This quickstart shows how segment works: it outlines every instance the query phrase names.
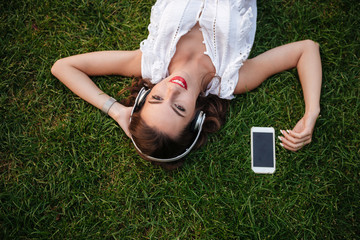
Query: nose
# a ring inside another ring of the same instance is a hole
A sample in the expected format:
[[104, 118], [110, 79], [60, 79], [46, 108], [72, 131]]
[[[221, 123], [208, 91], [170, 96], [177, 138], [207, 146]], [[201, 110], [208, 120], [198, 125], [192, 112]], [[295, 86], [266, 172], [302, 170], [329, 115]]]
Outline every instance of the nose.
[[167, 85], [167, 97], [169, 100], [172, 99], [177, 96], [180, 92], [180, 90], [178, 86], [175, 85], [177, 84], [173, 84], [171, 83]]

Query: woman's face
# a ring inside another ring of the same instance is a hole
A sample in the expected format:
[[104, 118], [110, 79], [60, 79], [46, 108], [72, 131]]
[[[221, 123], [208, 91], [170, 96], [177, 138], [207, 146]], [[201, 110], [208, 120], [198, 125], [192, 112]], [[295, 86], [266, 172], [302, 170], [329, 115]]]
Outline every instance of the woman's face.
[[149, 94], [141, 111], [140, 115], [147, 125], [153, 127], [166, 134], [171, 138], [174, 139], [178, 136], [194, 117], [196, 101], [199, 94], [191, 83], [180, 76], [172, 75], [162, 81], [154, 86]]

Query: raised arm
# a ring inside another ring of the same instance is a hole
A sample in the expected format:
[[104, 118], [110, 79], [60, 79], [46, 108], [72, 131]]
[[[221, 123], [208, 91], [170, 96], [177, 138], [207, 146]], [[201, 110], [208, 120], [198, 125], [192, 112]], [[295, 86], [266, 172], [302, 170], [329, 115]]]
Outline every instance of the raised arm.
[[[89, 76], [106, 75], [139, 76], [141, 75], [141, 53], [139, 49], [135, 51], [109, 51], [88, 53], [69, 57], [58, 60], [53, 66], [51, 70], [52, 74], [62, 82], [72, 91], [81, 98], [100, 109], [107, 102], [110, 97], [97, 87], [90, 78]], [[129, 118], [131, 109], [124, 106], [116, 102], [110, 109], [108, 114], [117, 122], [129, 137], [128, 126]]]
[[311, 142], [312, 134], [315, 123], [320, 111], [320, 98], [322, 79], [322, 72], [321, 61], [318, 44], [310, 40], [305, 40], [284, 45], [270, 50], [252, 59], [247, 60], [239, 72], [239, 80], [234, 94], [239, 94], [253, 89], [260, 85], [267, 78], [272, 75], [285, 70], [297, 67], [298, 72], [303, 91], [305, 106], [305, 113], [302, 119], [299, 120], [295, 127], [291, 130], [281, 131], [284, 136], [280, 137], [281, 145], [285, 148], [293, 151], [297, 151], [303, 146]]

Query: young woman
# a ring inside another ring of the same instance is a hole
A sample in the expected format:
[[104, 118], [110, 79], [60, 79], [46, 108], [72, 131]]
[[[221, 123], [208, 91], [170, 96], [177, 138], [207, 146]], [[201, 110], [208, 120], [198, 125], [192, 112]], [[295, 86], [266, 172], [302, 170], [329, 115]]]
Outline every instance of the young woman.
[[[176, 167], [181, 165], [183, 158], [193, 147], [197, 148], [205, 143], [207, 134], [218, 130], [224, 122], [229, 100], [233, 98], [233, 94], [240, 94], [252, 90], [273, 74], [296, 67], [298, 71], [304, 95], [305, 113], [292, 130], [282, 130], [281, 146], [294, 152], [311, 142], [313, 129], [320, 110], [320, 98], [322, 75], [321, 62], [318, 44], [310, 40], [295, 42], [272, 49], [252, 59], [247, 59], [254, 40], [256, 25], [256, 1], [235, 1], [229, 0], [216, 1], [204, 0], [176, 1], [158, 0], [152, 9], [148, 38], [141, 43], [140, 49], [132, 51], [114, 51], [96, 52], [73, 56], [58, 60], [52, 68], [51, 72], [71, 90], [86, 101], [109, 114], [132, 140], [137, 150], [142, 157], [165, 166]], [[98, 75], [119, 75], [138, 78], [130, 88], [132, 95], [122, 105], [100, 90], [88, 77]], [[149, 90], [141, 94], [139, 102], [133, 109], [133, 105], [137, 92], [145, 85]]]

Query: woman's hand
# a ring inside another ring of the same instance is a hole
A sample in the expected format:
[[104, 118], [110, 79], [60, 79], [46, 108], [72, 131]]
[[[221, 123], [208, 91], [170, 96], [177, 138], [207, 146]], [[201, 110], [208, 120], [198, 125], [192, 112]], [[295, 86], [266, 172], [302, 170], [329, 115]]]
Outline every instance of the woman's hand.
[[317, 118], [319, 114], [318, 113], [314, 113], [312, 114], [306, 114], [300, 119], [292, 130], [280, 130], [283, 135], [284, 136], [279, 136], [280, 141], [281, 141], [280, 145], [286, 149], [290, 150], [291, 151], [296, 151], [300, 149], [304, 146], [308, 144], [312, 141], [312, 135]]
[[126, 107], [124, 111], [124, 115], [121, 119], [117, 120], [118, 123], [128, 137], [131, 138], [131, 134], [129, 130], [130, 120], [130, 118], [132, 107]]
[[128, 137], [131, 138], [131, 134], [129, 130], [130, 121], [130, 117], [132, 109], [132, 107], [126, 107], [116, 102], [110, 109], [109, 112], [109, 116], [111, 116], [120, 126]]

